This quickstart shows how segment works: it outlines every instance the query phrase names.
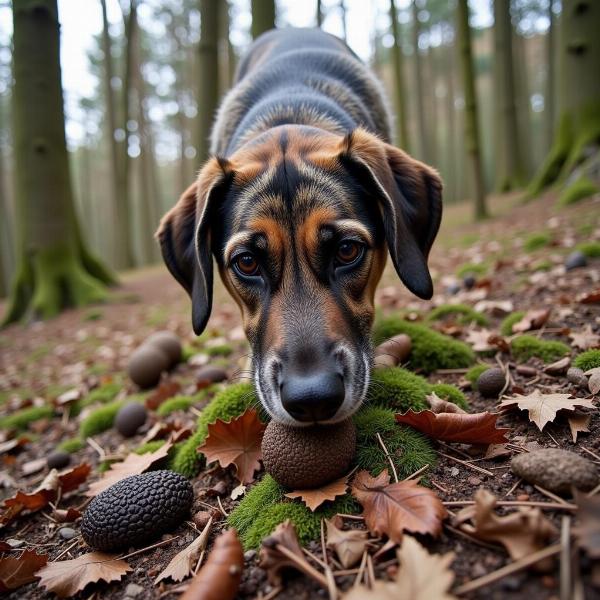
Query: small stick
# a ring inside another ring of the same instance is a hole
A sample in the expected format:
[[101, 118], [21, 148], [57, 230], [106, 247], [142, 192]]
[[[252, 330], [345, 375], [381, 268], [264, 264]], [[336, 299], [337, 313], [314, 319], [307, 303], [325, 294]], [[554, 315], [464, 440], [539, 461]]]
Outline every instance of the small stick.
[[320, 524], [320, 531], [321, 545], [323, 557], [323, 561], [325, 565], [325, 566], [329, 566], [328, 563], [328, 559], [326, 551], [325, 537], [324, 532], [324, 520], [322, 517]]
[[600, 484], [597, 485], [597, 486], [590, 491], [587, 495], [589, 497], [591, 497], [600, 492]]
[[579, 445], [580, 448], [591, 455], [592, 456], [598, 461], [600, 461], [600, 455], [597, 454], [587, 448], [583, 446]]
[[495, 571], [466, 583], [455, 589], [454, 593], [460, 595], [468, 593], [495, 582], [511, 574], [519, 571], [543, 559], [558, 554], [561, 548], [560, 544], [556, 544], [518, 560]]
[[372, 588], [375, 582], [375, 576], [372, 558], [368, 553], [367, 558], [367, 570], [369, 577], [369, 588]]
[[86, 441], [99, 455], [101, 460], [104, 460], [106, 456], [106, 452], [104, 450], [93, 438], [89, 437]]
[[520, 484], [523, 481], [522, 478], [519, 478], [516, 482], [505, 495], [505, 497], [506, 497], [512, 494]]
[[431, 465], [427, 464], [426, 465], [416, 471], [404, 479], [404, 481], [407, 481], [415, 478], [430, 467], [430, 466]]
[[327, 564], [322, 560], [305, 548], [302, 548], [302, 551], [309, 557], [313, 560], [320, 566], [323, 568], [327, 567]]
[[325, 573], [328, 583], [328, 591], [330, 600], [337, 600], [339, 595], [334, 576], [330, 567], [326, 565], [325, 568]]
[[385, 455], [389, 462], [391, 467], [395, 482], [397, 483], [399, 481], [396, 469], [388, 450], [385, 445], [379, 433], [377, 431], [376, 436], [383, 450]]
[[566, 515], [562, 515], [561, 528], [560, 545], [561, 549], [560, 554], [560, 600], [569, 600], [572, 598], [571, 593], [572, 588], [571, 567], [571, 555], [570, 532], [570, 517]]
[[541, 493], [554, 500], [557, 502], [564, 504], [568, 504], [565, 500], [555, 494], [536, 484], [534, 484], [535, 489], [536, 489]]
[[[574, 511], [578, 510], [577, 505], [564, 503], [541, 502], [535, 501], [499, 501], [495, 503], [498, 506], [523, 506], [536, 507], [548, 509], [555, 509], [570, 510]], [[455, 506], [459, 507], [464, 506], [469, 506], [477, 503], [474, 501], [470, 501], [462, 500], [460, 501], [444, 501], [443, 504], [450, 507]]]
[[219, 505], [219, 508], [224, 517], [228, 517], [228, 513], [225, 510], [222, 504], [220, 497], [217, 497], [217, 501]]
[[364, 550], [359, 567], [357, 575], [355, 579], [352, 587], [356, 587], [360, 584], [366, 564], [367, 556], [367, 552], [368, 551]]
[[267, 595], [262, 597], [262, 600], [272, 600], [283, 590], [283, 586], [278, 586], [274, 588], [273, 588]]
[[314, 568], [304, 559], [297, 556], [297, 555], [282, 544], [278, 543], [275, 546], [278, 551], [295, 564], [298, 569], [306, 575], [310, 577], [318, 583], [322, 588], [328, 589], [328, 583], [326, 577], [324, 576]]
[[64, 550], [55, 558], [53, 562], [58, 561], [62, 556], [68, 552], [75, 546], [79, 543], [79, 539], [78, 539]]
[[468, 462], [451, 456], [444, 453], [437, 451], [440, 455], [445, 457], [458, 463], [468, 467], [474, 470], [489, 476], [492, 477], [494, 476], [494, 473], [486, 469], [479, 467]]
[[350, 519], [351, 520], [364, 521], [364, 517], [360, 515], [354, 515], [348, 514], [338, 513], [337, 517], [338, 516], [342, 518]]
[[495, 546], [486, 542], [482, 541], [468, 533], [452, 526], [448, 524], [444, 524], [445, 528], [453, 533], [470, 541], [476, 544], [494, 551], [499, 551], [502, 549], [498, 546]]
[[174, 536], [168, 539], [143, 548], [125, 555], [112, 559], [105, 561], [97, 561], [100, 563], [106, 562], [110, 562], [113, 560], [122, 560], [155, 548], [160, 546], [165, 545], [181, 537], [181, 535], [177, 535], [179, 536]]
[[560, 447], [559, 443], [557, 441], [552, 435], [549, 431], [546, 431], [547, 434], [552, 440], [557, 447]]
[[440, 484], [432, 480], [430, 480], [430, 483], [435, 487], [441, 491], [447, 494], [451, 493], [448, 490]]

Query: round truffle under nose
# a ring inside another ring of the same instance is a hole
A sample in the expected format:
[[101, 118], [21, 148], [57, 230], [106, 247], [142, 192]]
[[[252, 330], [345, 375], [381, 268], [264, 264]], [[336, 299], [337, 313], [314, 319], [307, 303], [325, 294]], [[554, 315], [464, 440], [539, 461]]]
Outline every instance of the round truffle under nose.
[[284, 408], [296, 421], [316, 423], [332, 419], [342, 404], [345, 396], [344, 382], [341, 376], [334, 372], [324, 372], [308, 376], [294, 375], [287, 376], [281, 387], [281, 400]]

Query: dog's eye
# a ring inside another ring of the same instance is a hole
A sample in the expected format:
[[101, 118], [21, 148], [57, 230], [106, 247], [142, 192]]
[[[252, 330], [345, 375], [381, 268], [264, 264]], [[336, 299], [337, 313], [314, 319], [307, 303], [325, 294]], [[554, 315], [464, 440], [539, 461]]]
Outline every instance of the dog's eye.
[[241, 275], [246, 276], [254, 276], [258, 275], [260, 270], [258, 262], [256, 258], [253, 254], [249, 253], [244, 253], [235, 257], [233, 264], [236, 269]]
[[336, 255], [336, 262], [340, 265], [349, 265], [354, 263], [362, 256], [363, 250], [363, 245], [358, 242], [351, 240], [344, 240], [338, 244]]

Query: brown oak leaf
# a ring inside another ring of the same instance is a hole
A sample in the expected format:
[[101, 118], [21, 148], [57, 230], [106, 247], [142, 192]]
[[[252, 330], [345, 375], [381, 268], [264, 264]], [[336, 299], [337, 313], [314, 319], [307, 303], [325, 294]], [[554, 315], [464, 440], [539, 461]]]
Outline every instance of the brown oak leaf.
[[403, 414], [396, 414], [396, 422], [409, 425], [431, 438], [444, 441], [468, 443], [485, 445], [490, 444], [500, 444], [508, 441], [505, 435], [510, 429], [502, 428], [496, 428], [496, 423], [499, 415], [487, 412], [470, 414], [446, 413], [437, 414], [429, 410], [417, 412], [410, 410]]
[[208, 462], [218, 461], [223, 468], [235, 464], [237, 478], [242, 483], [251, 483], [254, 479], [254, 472], [260, 468], [259, 460], [262, 456], [261, 443], [266, 425], [261, 422], [255, 409], [249, 408], [242, 415], [227, 422], [218, 420], [214, 423], [208, 425], [208, 434], [204, 443], [197, 450], [204, 454]]
[[376, 535], [384, 534], [398, 544], [402, 539], [403, 530], [436, 536], [441, 532], [441, 521], [447, 516], [447, 512], [437, 495], [431, 490], [419, 485], [416, 481], [408, 480], [392, 483], [386, 469], [376, 477], [372, 477], [368, 472], [363, 470], [356, 474], [352, 484], [352, 495], [363, 505], [365, 522], [369, 530]]
[[48, 556], [44, 554], [38, 554], [34, 551], [26, 550], [18, 557], [8, 556], [0, 559], [0, 592], [5, 592], [16, 589], [26, 584], [36, 580], [36, 572], [47, 564]]
[[521, 410], [527, 410], [530, 421], [534, 422], [541, 431], [548, 422], [553, 422], [559, 410], [573, 411], [577, 407], [595, 408], [592, 401], [588, 399], [574, 398], [569, 394], [545, 394], [536, 389], [535, 391], [526, 396], [520, 394], [516, 394], [503, 400], [499, 406], [500, 410], [511, 409], [517, 407]]
[[290, 498], [300, 498], [309, 509], [313, 512], [326, 501], [332, 501], [338, 496], [345, 494], [348, 488], [348, 476], [343, 477], [319, 488], [302, 490], [295, 490], [284, 495]]
[[541, 328], [547, 321], [551, 312], [550, 309], [533, 309], [528, 311], [527, 311], [520, 321], [512, 325], [512, 333], [520, 333], [535, 329]]
[[465, 414], [465, 411], [457, 405], [455, 403], [444, 400], [438, 396], [434, 391], [426, 396], [426, 400], [430, 407], [432, 412], [437, 414], [444, 413], [454, 413]]
[[40, 579], [40, 585], [60, 597], [69, 597], [84, 589], [88, 584], [100, 581], [110, 582], [119, 580], [132, 569], [126, 561], [119, 559], [114, 555], [98, 552], [91, 552], [70, 560], [51, 562], [36, 574]]
[[591, 415], [582, 413], [576, 412], [568, 417], [568, 421], [572, 437], [573, 443], [577, 442], [578, 433], [589, 432], [589, 426], [591, 419]]
[[495, 335], [492, 331], [485, 329], [479, 330], [470, 330], [467, 335], [466, 342], [471, 345], [475, 352], [486, 352], [496, 349], [496, 345], [491, 342], [490, 338]]
[[594, 333], [590, 324], [588, 323], [581, 331], [569, 333], [569, 337], [573, 346], [582, 350], [596, 348], [600, 346], [600, 335]]
[[331, 548], [335, 551], [342, 566], [347, 569], [350, 568], [360, 561], [368, 542], [368, 535], [366, 531], [355, 529], [343, 530], [338, 527], [334, 519], [325, 521], [327, 532], [327, 547]]

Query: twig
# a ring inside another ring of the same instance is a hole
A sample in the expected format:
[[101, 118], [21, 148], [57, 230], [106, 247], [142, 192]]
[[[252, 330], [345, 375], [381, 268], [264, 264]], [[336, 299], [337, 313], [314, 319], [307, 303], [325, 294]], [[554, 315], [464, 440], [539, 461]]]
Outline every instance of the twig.
[[600, 455], [597, 454], [585, 447], [581, 445], [579, 445], [579, 448], [590, 454], [592, 456], [597, 460], [600, 461]]
[[224, 517], [228, 517], [228, 513], [225, 510], [222, 504], [220, 497], [217, 497], [217, 501], [219, 505], [219, 508]]
[[357, 587], [360, 583], [361, 579], [362, 579], [364, 570], [366, 566], [367, 555], [367, 551], [365, 550], [364, 550], [359, 567], [358, 572], [353, 584], [353, 587]]
[[322, 588], [328, 589], [328, 583], [327, 578], [310, 565], [307, 561], [290, 550], [281, 543], [277, 543], [275, 547], [278, 551], [295, 564], [297, 569], [317, 582]]
[[590, 491], [587, 495], [589, 497], [591, 497], [600, 492], [600, 484], [597, 485], [597, 486]]
[[326, 551], [325, 537], [324, 532], [324, 520], [322, 517], [320, 524], [320, 532], [321, 546], [323, 557], [323, 561], [326, 566], [328, 566], [328, 559]]
[[385, 455], [388, 460], [391, 467], [395, 482], [397, 483], [399, 481], [396, 469], [392, 459], [387, 448], [384, 443], [379, 432], [377, 431], [376, 436], [383, 450]]
[[560, 600], [569, 600], [572, 598], [571, 593], [572, 588], [571, 565], [570, 528], [570, 517], [564, 514], [561, 521], [560, 554]]
[[548, 430], [546, 432], [547, 434], [552, 440], [557, 447], [560, 447], [559, 443], [557, 441]]
[[122, 556], [112, 559], [105, 561], [97, 561], [101, 563], [106, 562], [110, 562], [113, 560], [123, 560], [144, 552], [169, 543], [181, 537], [179, 534], [178, 536], [174, 536], [166, 540], [161, 541], [149, 546], [143, 548]]
[[355, 515], [339, 513], [336, 515], [342, 518], [353, 520], [362, 521], [364, 520], [364, 517], [360, 515]]
[[272, 600], [283, 590], [283, 586], [278, 586], [274, 588], [268, 593], [268, 594], [262, 597], [261, 596], [262, 600]]
[[560, 503], [563, 504], [568, 504], [564, 499], [536, 484], [534, 484], [535, 490], [536, 488], [539, 492], [555, 501]]
[[404, 481], [407, 481], [415, 478], [428, 469], [431, 465], [427, 464], [426, 465], [416, 471], [404, 479]]
[[369, 578], [369, 585], [370, 589], [374, 585], [375, 581], [375, 576], [372, 558], [371, 555], [367, 554], [367, 571]]
[[444, 487], [440, 484], [432, 480], [428, 480], [431, 484], [432, 485], [441, 491], [449, 495], [450, 491]]
[[485, 542], [458, 528], [456, 528], [446, 523], [445, 522], [444, 528], [459, 536], [464, 538], [476, 544], [494, 551], [501, 551], [501, 547]]
[[470, 581], [460, 586], [454, 590], [454, 593], [460, 595], [468, 593], [495, 582], [511, 574], [519, 571], [541, 560], [555, 555], [559, 553], [561, 549], [560, 544], [556, 544], [524, 557], [499, 569], [481, 577]]
[[[518, 506], [539, 507], [539, 508], [564, 510], [577, 511], [578, 509], [577, 504], [559, 503], [532, 501], [499, 501], [495, 503], [498, 506]], [[464, 506], [468, 506], [476, 504], [476, 501], [466, 500], [462, 500], [460, 501], [444, 501], [443, 504], [450, 507], [455, 506], [459, 507]]]
[[59, 560], [62, 556], [68, 552], [75, 546], [79, 543], [79, 539], [78, 539], [64, 550], [56, 557], [55, 558], [53, 562], [55, 562]]
[[101, 460], [104, 460], [106, 456], [106, 452], [104, 450], [93, 438], [90, 437], [86, 440], [88, 444], [89, 445], [98, 453]]
[[486, 469], [479, 467], [468, 462], [451, 456], [447, 454], [437, 451], [442, 456], [472, 469], [479, 472], [492, 477], [494, 476], [494, 473]]
[[512, 494], [520, 484], [523, 481], [522, 478], [519, 478], [516, 482], [505, 495], [505, 497], [506, 497]]

